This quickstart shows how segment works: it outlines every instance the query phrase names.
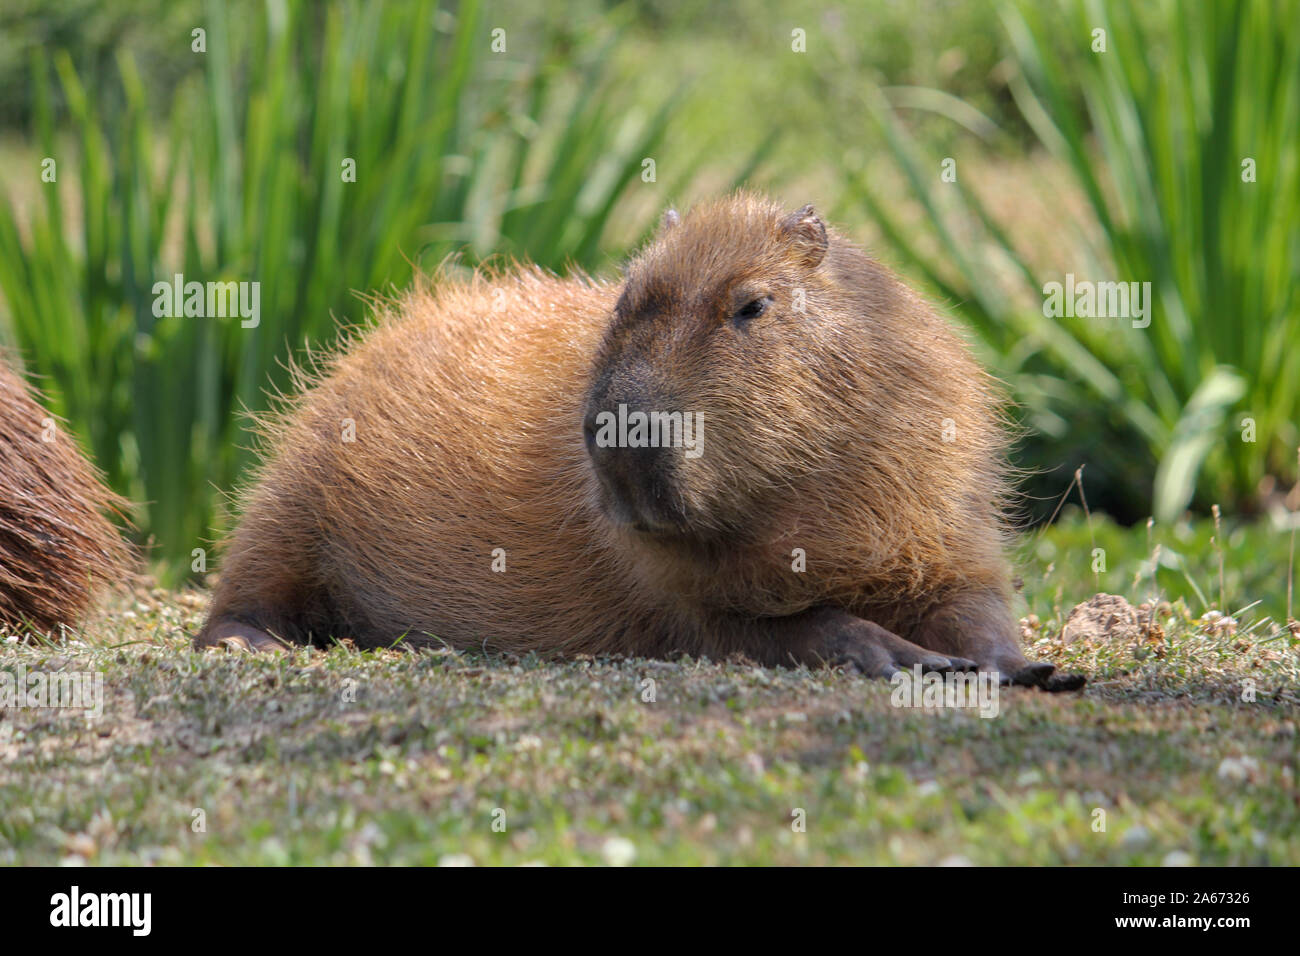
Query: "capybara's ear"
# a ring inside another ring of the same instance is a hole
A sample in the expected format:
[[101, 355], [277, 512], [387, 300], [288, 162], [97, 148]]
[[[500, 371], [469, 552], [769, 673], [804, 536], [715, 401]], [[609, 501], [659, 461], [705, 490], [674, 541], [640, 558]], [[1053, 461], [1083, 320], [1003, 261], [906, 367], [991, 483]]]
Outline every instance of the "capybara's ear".
[[660, 226], [660, 231], [666, 231], [674, 227], [680, 223], [680, 215], [675, 208], [669, 207], [663, 214], [661, 219]]
[[778, 229], [780, 236], [792, 245], [794, 251], [809, 268], [815, 268], [825, 256], [828, 246], [828, 235], [824, 222], [817, 216], [811, 203], [781, 219]]

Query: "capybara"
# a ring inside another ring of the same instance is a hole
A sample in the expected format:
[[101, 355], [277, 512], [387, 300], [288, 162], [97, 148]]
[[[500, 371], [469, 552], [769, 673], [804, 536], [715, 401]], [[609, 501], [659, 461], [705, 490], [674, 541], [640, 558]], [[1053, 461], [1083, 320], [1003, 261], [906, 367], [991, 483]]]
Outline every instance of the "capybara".
[[0, 622], [56, 634], [60, 625], [76, 624], [105, 586], [127, 582], [135, 573], [133, 555], [108, 514], [125, 518], [127, 503], [109, 491], [72, 438], [36, 400], [24, 381], [8, 366], [9, 356], [0, 355]]
[[961, 339], [925, 301], [818, 217], [810, 205], [791, 213], [759, 195], [743, 192], [665, 218], [658, 233], [617, 282], [557, 277], [531, 267], [416, 288], [380, 310], [377, 321], [298, 380], [299, 393], [263, 423], [266, 460], [245, 494], [199, 643], [259, 649], [344, 638], [366, 648], [406, 641], [511, 652], [743, 656], [765, 664], [852, 664], [873, 676], [909, 669], [996, 669], [1005, 680], [1057, 689], [1082, 683], [1026, 661], [1018, 644], [1001, 512], [1007, 496], [1006, 439], [995, 383], [973, 360]]

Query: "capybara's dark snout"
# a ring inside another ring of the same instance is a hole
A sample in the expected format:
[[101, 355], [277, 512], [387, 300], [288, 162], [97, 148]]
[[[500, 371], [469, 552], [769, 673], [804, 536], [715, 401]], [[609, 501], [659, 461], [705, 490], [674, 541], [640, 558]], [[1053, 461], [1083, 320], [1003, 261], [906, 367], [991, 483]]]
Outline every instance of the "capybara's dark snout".
[[605, 496], [610, 517], [643, 532], [682, 530], [686, 520], [677, 486], [677, 464], [673, 454], [681, 451], [660, 440], [662, 436], [657, 424], [666, 413], [640, 402], [607, 401], [590, 405], [584, 420], [584, 439], [594, 470]]

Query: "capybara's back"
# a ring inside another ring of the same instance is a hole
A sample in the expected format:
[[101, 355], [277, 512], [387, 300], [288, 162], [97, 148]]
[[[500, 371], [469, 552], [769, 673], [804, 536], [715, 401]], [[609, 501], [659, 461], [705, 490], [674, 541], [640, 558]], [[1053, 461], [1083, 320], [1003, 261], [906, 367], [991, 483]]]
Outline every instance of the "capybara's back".
[[1053, 668], [1026, 662], [1017, 646], [1002, 535], [1005, 439], [994, 386], [947, 324], [919, 297], [805, 207], [791, 213], [756, 195], [740, 193], [666, 220], [620, 282], [559, 278], [531, 268], [408, 292], [298, 384], [300, 393], [264, 423], [265, 462], [245, 492], [200, 643], [271, 649], [280, 643], [348, 638], [365, 647], [409, 641], [508, 651], [726, 655], [737, 651], [767, 663], [849, 662], [874, 675], [905, 667], [994, 669], [1019, 682], [1045, 684]]
[[104, 586], [124, 582], [134, 570], [128, 547], [107, 515], [125, 515], [125, 503], [106, 488], [67, 432], [35, 400], [25, 384], [0, 355], [0, 622], [16, 626], [27, 625], [40, 632], [56, 632], [59, 625], [75, 625]]

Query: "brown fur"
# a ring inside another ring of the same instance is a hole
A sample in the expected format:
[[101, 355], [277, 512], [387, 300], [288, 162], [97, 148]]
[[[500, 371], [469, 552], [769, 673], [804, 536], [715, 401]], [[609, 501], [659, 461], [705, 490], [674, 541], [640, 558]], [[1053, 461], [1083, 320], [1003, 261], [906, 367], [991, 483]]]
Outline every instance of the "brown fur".
[[[805, 209], [791, 215], [758, 195], [743, 193], [672, 216], [619, 283], [555, 277], [533, 268], [410, 292], [382, 310], [375, 327], [334, 354], [264, 430], [268, 459], [247, 492], [201, 642], [268, 646], [267, 632], [296, 642], [346, 636], [367, 647], [405, 639], [508, 651], [724, 655], [737, 651], [770, 663], [847, 659], [877, 674], [919, 660], [964, 668], [974, 663], [1013, 674], [1028, 666], [1016, 646], [999, 510], [1007, 492], [997, 390], [945, 321], [894, 276]], [[584, 447], [583, 418], [624, 396], [705, 415], [703, 455], [656, 458], [652, 479], [635, 462], [625, 469], [651, 526], [637, 530]], [[766, 312], [741, 325], [735, 310], [761, 296], [771, 297]], [[806, 551], [806, 572], [791, 570], [795, 548]], [[496, 548], [505, 550], [506, 572], [491, 570]], [[342, 441], [345, 419], [355, 422], [355, 443]]]
[[37, 631], [50, 632], [79, 621], [104, 585], [126, 582], [134, 571], [129, 549], [106, 513], [125, 514], [125, 502], [105, 487], [68, 432], [58, 427], [0, 355], [0, 622], [17, 626], [26, 623]]

